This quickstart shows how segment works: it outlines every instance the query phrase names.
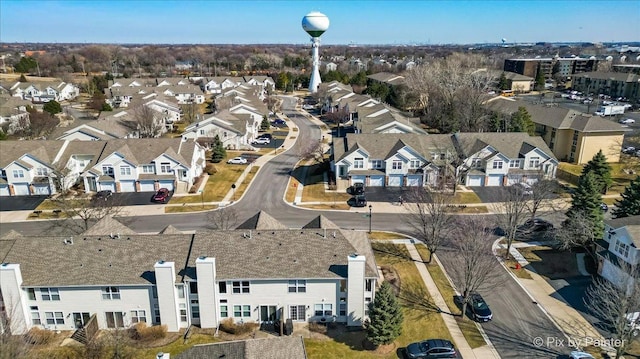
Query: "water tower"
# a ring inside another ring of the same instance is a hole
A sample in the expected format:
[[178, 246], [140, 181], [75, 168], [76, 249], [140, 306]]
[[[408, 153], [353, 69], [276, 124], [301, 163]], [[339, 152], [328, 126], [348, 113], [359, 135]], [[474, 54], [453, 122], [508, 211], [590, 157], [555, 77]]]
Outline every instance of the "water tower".
[[319, 53], [320, 37], [329, 27], [329, 20], [327, 16], [319, 12], [313, 11], [304, 16], [302, 20], [302, 28], [311, 36], [312, 48], [312, 70], [308, 88], [311, 93], [316, 93], [319, 85], [320, 85], [321, 81], [319, 69], [320, 63]]

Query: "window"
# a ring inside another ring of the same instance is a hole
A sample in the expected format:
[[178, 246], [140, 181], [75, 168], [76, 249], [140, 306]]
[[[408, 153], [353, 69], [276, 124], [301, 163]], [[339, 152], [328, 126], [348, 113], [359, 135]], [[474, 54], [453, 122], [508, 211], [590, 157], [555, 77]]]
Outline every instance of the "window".
[[228, 317], [228, 306], [226, 305], [221, 305], [220, 308], [220, 315], [223, 319], [224, 318]]
[[36, 175], [39, 176], [47, 176], [48, 174], [48, 169], [46, 168], [37, 168], [36, 171]]
[[373, 283], [374, 281], [371, 279], [366, 279], [365, 282], [365, 290], [366, 292], [370, 292], [372, 291]]
[[184, 286], [183, 285], [179, 285], [176, 287], [178, 294], [178, 298], [183, 299], [185, 298]]
[[411, 159], [413, 160], [410, 160], [409, 168], [415, 169], [420, 168], [421, 164], [421, 161], [416, 159]]
[[245, 293], [250, 293], [249, 286], [249, 281], [236, 281], [232, 282], [232, 291], [234, 294]]
[[473, 158], [472, 160], [471, 167], [475, 168], [479, 168], [482, 167], [482, 159], [478, 158]]
[[369, 314], [369, 310], [371, 302], [371, 298], [370, 297], [366, 297], [365, 300], [365, 315], [368, 316]]
[[364, 167], [364, 159], [362, 158], [355, 158], [354, 161], [354, 168], [359, 169], [365, 168]]
[[627, 258], [629, 254], [629, 245], [620, 241], [621, 240], [616, 240], [615, 249], [615, 251], [622, 255], [625, 258]]
[[393, 160], [392, 163], [392, 169], [394, 169], [398, 170], [402, 169], [402, 161], [398, 160]]
[[153, 286], [152, 289], [152, 298], [157, 299], [158, 297], [157, 287], [155, 286]]
[[180, 314], [180, 321], [183, 322], [187, 322], [187, 314], [186, 305], [185, 303], [181, 303], [179, 304]]
[[199, 132], [200, 135], [204, 135], [205, 134], [205, 130], [204, 129], [200, 129]]
[[223, 294], [227, 293], [227, 289], [226, 282], [219, 282], [219, 293]]
[[155, 165], [151, 164], [147, 164], [142, 166], [142, 172], [145, 173], [154, 173], [155, 171]]
[[121, 312], [105, 312], [106, 320], [108, 329], [109, 328], [123, 328], [124, 326], [123, 313]]
[[373, 160], [371, 161], [372, 165], [372, 168], [382, 168], [383, 166], [383, 161], [381, 160]]
[[30, 307], [31, 311], [31, 315], [32, 325], [39, 325], [43, 324], [41, 322], [40, 314], [37, 306], [32, 306]]
[[131, 323], [147, 322], [145, 310], [132, 310], [130, 311], [131, 317]]
[[346, 304], [346, 298], [340, 298], [339, 303], [339, 315], [342, 316], [346, 316], [347, 305]]
[[234, 317], [250, 317], [251, 315], [251, 306], [249, 305], [235, 305], [233, 306], [234, 310]]
[[59, 301], [60, 299], [59, 292], [57, 288], [40, 288], [42, 299], [44, 301]]
[[170, 165], [170, 163], [161, 163], [161, 173], [171, 173], [172, 171]]
[[25, 171], [16, 169], [17, 170], [13, 170], [13, 177], [16, 178], [24, 178], [24, 172]]
[[193, 318], [200, 318], [199, 303], [198, 299], [191, 299], [191, 313]]
[[315, 316], [331, 316], [332, 314], [332, 304], [315, 304], [314, 306], [315, 312]]
[[493, 169], [502, 169], [503, 167], [503, 161], [498, 160], [494, 160], [493, 163]]
[[27, 288], [28, 298], [30, 300], [36, 300], [35, 288]]
[[102, 299], [109, 300], [113, 300], [120, 299], [120, 295], [119, 288], [115, 287], [103, 287], [102, 290]]
[[49, 325], [64, 325], [64, 317], [63, 312], [45, 312], [46, 323]]
[[293, 305], [289, 307], [289, 318], [296, 321], [302, 321], [306, 320], [305, 316], [306, 308], [304, 305]]
[[223, 131], [223, 136], [224, 138], [228, 137], [228, 133], [225, 131], [224, 133]]
[[113, 175], [113, 167], [110, 165], [104, 165], [103, 164], [102, 169], [103, 174], [108, 175]]
[[198, 293], [198, 289], [197, 282], [192, 282], [194, 281], [190, 282], [189, 281], [190, 293], [191, 294], [196, 294]]
[[160, 323], [161, 321], [161, 317], [160, 313], [159, 304], [155, 303], [157, 304], [154, 304], [154, 323]]
[[520, 168], [520, 160], [512, 160], [511, 162], [510, 160], [509, 167], [512, 168]]
[[306, 292], [306, 280], [289, 280], [288, 285], [288, 292], [291, 293], [302, 293]]
[[131, 167], [129, 166], [120, 166], [120, 175], [131, 175]]
[[529, 167], [534, 168], [535, 168], [539, 167], [540, 163], [540, 158], [538, 157], [531, 157], [529, 163]]

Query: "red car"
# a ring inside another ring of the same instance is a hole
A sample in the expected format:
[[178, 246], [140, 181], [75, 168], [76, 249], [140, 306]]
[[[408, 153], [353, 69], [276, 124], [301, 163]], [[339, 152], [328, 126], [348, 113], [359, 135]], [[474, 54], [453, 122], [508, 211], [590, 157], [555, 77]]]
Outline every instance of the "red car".
[[166, 203], [169, 199], [170, 195], [170, 191], [166, 188], [160, 188], [156, 193], [153, 198], [153, 201], [157, 202]]

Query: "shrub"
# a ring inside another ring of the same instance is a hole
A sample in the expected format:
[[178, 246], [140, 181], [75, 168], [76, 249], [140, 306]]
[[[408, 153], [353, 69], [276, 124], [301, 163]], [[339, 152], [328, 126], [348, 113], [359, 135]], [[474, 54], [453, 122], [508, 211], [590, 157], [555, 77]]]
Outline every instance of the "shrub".
[[219, 329], [225, 332], [230, 334], [237, 335], [246, 334], [251, 332], [257, 328], [257, 323], [235, 323], [232, 318], [228, 318], [220, 323], [220, 327]]
[[34, 345], [42, 345], [49, 344], [53, 339], [55, 335], [54, 331], [41, 329], [40, 328], [34, 327], [29, 330], [25, 337], [27, 342]]
[[322, 323], [316, 322], [310, 322], [308, 326], [309, 331], [312, 332], [323, 334], [326, 334], [327, 330], [327, 325]]
[[209, 162], [206, 166], [204, 171], [209, 175], [214, 175], [216, 172], [217, 174], [217, 169], [214, 164], [210, 163]]
[[140, 341], [151, 341], [159, 339], [165, 338], [167, 333], [167, 329], [166, 325], [158, 325], [149, 327], [145, 322], [141, 322], [136, 324], [130, 329], [131, 333], [130, 335], [132, 339]]

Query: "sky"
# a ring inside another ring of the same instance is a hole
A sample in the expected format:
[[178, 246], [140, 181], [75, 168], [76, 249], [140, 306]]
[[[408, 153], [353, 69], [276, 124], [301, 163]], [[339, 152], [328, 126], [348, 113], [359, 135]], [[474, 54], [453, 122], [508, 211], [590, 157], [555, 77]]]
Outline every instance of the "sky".
[[507, 43], [556, 42], [623, 42], [640, 41], [640, 0], [607, 1], [555, 0], [504, 1], [500, 0], [448, 1], [431, 0], [393, 1], [363, 1], [335, 0], [313, 1], [295, 0], [231, 1], [204, 0], [198, 1], [128, 1], [114, 0], [110, 1], [0, 0], [0, 42], [83, 43], [220, 44], [308, 44], [309, 36], [301, 29], [301, 19], [311, 11], [319, 11], [328, 16], [331, 25], [322, 37], [322, 44], [453, 44], [498, 43], [504, 38]]

